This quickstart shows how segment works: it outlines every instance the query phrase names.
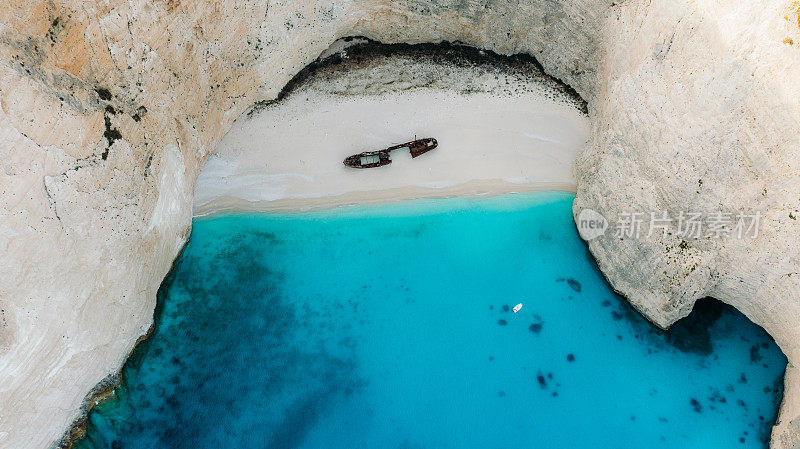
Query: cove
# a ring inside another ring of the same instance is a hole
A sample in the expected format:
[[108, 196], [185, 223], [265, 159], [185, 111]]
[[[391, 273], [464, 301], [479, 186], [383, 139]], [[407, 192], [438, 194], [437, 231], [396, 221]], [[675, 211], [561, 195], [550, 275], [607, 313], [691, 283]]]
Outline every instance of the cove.
[[[224, 215], [195, 220], [191, 239], [159, 291], [155, 331], [126, 362], [117, 394], [91, 411], [86, 438], [75, 444], [81, 449], [242, 448], [726, 448], [766, 448], [781, 396], [785, 358], [766, 333], [732, 309], [712, 300], [699, 301], [696, 311], [668, 332], [657, 331], [610, 289], [575, 231], [571, 216], [572, 193], [546, 192], [489, 198], [431, 200], [299, 214]], [[518, 302], [524, 305], [518, 314], [509, 310]]]

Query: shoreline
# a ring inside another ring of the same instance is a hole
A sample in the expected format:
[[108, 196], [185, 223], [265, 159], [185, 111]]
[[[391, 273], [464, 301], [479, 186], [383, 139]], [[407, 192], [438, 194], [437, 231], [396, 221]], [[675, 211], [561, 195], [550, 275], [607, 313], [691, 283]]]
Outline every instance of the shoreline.
[[61, 440], [54, 445], [54, 449], [73, 449], [76, 443], [86, 438], [88, 430], [89, 418], [95, 407], [101, 405], [112, 398], [117, 392], [122, 383], [123, 375], [123, 371], [129, 360], [139, 346], [151, 338], [155, 331], [157, 323], [153, 322], [145, 334], [139, 337], [125, 359], [125, 361], [118, 371], [111, 373], [102, 380], [85, 396], [81, 409], [81, 415], [69, 426]]
[[501, 183], [491, 180], [473, 180], [454, 186], [442, 188], [431, 188], [410, 186], [387, 190], [351, 192], [342, 195], [301, 198], [289, 198], [271, 201], [251, 201], [231, 196], [221, 196], [194, 209], [193, 218], [209, 217], [216, 214], [260, 212], [273, 213], [300, 213], [354, 207], [384, 205], [407, 201], [427, 199], [462, 198], [484, 198], [513, 194], [520, 194], [536, 192], [559, 192], [576, 193], [576, 185], [569, 183], [538, 183], [534, 185], [528, 184], [521, 188], [519, 184]]

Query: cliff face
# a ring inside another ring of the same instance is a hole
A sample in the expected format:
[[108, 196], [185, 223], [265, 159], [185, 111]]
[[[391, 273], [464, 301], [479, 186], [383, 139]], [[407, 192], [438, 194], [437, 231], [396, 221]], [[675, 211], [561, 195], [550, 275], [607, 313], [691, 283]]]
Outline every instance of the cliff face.
[[800, 26], [797, 4], [775, 1], [760, 4], [628, 1], [618, 6], [593, 0], [540, 2], [482, 1], [321, 1], [272, 3], [257, 1], [212, 2], [165, 0], [151, 2], [13, 1], [0, 4], [0, 248], [0, 410], [0, 447], [50, 447], [81, 414], [87, 392], [122, 365], [133, 344], [151, 325], [156, 290], [189, 233], [193, 182], [203, 162], [236, 117], [256, 101], [274, 98], [288, 80], [341, 36], [360, 35], [387, 42], [459, 41], [507, 54], [524, 52], [536, 56], [547, 72], [572, 86], [588, 101], [593, 130], [590, 144], [578, 164], [577, 214], [585, 206], [601, 212], [612, 222], [627, 209], [729, 208], [761, 211], [765, 217], [758, 240], [692, 240], [676, 256], [672, 237], [644, 241], [601, 236], [589, 245], [610, 282], [656, 323], [665, 326], [688, 313], [695, 298], [710, 294], [734, 305], [773, 335], [791, 360], [782, 415], [772, 447], [799, 447], [798, 345], [800, 341], [796, 223], [787, 213], [800, 209], [797, 173]]
[[[578, 162], [579, 189], [574, 208], [577, 217], [585, 207], [602, 213], [611, 224], [630, 219], [630, 213], [641, 213], [644, 220], [640, 239], [625, 234], [620, 238], [611, 232], [590, 242], [590, 248], [607, 278], [635, 307], [662, 328], [690, 313], [696, 299], [710, 295], [734, 306], [772, 335], [789, 359], [785, 399], [772, 442], [772, 448], [800, 447], [800, 393], [796, 389], [800, 359], [800, 226], [795, 219], [800, 208], [800, 132], [800, 67], [798, 3], [768, 2], [757, 7], [741, 2], [698, 4], [678, 2], [642, 13], [627, 6], [617, 11], [617, 22], [624, 24], [602, 39], [604, 55], [594, 103], [591, 138]], [[701, 213], [706, 227], [691, 235], [678, 229], [681, 214]], [[666, 236], [662, 229], [646, 237], [651, 212], [671, 218]], [[729, 214], [731, 235], [713, 236], [714, 213]], [[747, 233], [738, 238], [739, 213], [747, 227], [759, 221], [756, 238]]]

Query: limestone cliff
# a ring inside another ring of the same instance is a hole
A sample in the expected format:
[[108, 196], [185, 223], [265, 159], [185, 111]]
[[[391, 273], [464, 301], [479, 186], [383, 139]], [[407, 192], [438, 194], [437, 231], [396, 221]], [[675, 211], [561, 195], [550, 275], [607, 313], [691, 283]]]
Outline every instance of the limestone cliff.
[[577, 215], [585, 207], [601, 212], [610, 222], [617, 222], [622, 214], [654, 212], [675, 218], [688, 213], [730, 213], [735, 225], [738, 214], [761, 216], [756, 238], [716, 237], [683, 238], [674, 221], [667, 235], [658, 232], [650, 238], [618, 238], [609, 232], [589, 245], [606, 277], [636, 308], [662, 328], [689, 314], [696, 299], [710, 295], [736, 307], [773, 336], [788, 358], [785, 396], [779, 421], [773, 433], [772, 448], [800, 448], [800, 392], [796, 390], [800, 350], [800, 224], [794, 219], [800, 206], [800, 132], [800, 62], [798, 5], [772, 1], [756, 7], [745, 2], [701, 3], [676, 3], [642, 13], [629, 5], [618, 10], [616, 20], [623, 24], [602, 40], [604, 56], [592, 111], [591, 139], [578, 161], [579, 189], [574, 208]]
[[72, 422], [81, 416], [86, 393], [120, 366], [136, 341], [151, 325], [156, 290], [189, 233], [193, 182], [204, 160], [237, 116], [256, 101], [274, 98], [289, 79], [341, 36], [360, 35], [387, 42], [459, 41], [507, 54], [524, 52], [537, 57], [547, 72], [575, 88], [588, 102], [594, 135], [579, 165], [579, 191], [575, 212], [586, 206], [601, 211], [611, 220], [629, 207], [677, 209], [690, 205], [759, 208], [767, 218], [761, 239], [754, 243], [692, 241], [682, 254], [673, 254], [674, 238], [641, 242], [605, 236], [591, 242], [591, 248], [612, 284], [662, 327], [688, 313], [695, 298], [710, 294], [733, 304], [772, 334], [793, 363], [787, 372], [787, 395], [772, 447], [800, 447], [798, 344], [798, 246], [789, 212], [800, 208], [797, 176], [798, 102], [800, 98], [798, 4], [780, 1], [757, 2], [627, 1], [619, 4], [589, 0], [534, 2], [490, 1], [337, 1], [275, 2], [238, 0], [221, 2], [166, 0], [146, 1], [10, 0], [0, 8], [0, 249], [0, 448], [46, 448], [58, 441]]

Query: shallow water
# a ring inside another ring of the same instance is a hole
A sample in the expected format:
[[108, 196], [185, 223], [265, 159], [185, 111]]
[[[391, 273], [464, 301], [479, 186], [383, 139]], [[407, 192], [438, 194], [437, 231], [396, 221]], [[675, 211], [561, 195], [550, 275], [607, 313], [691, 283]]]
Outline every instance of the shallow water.
[[[80, 442], [79, 448], [406, 448], [764, 448], [778, 407], [785, 359], [766, 333], [736, 312], [715, 302], [702, 302], [699, 310], [668, 334], [657, 332], [609, 289], [573, 228], [571, 212], [572, 194], [541, 193], [484, 199], [450, 199], [295, 215], [242, 215], [196, 220], [189, 244], [159, 292], [156, 333], [136, 350], [123, 371], [124, 383], [117, 396], [91, 413], [87, 439]], [[519, 314], [506, 309], [523, 302]]]

